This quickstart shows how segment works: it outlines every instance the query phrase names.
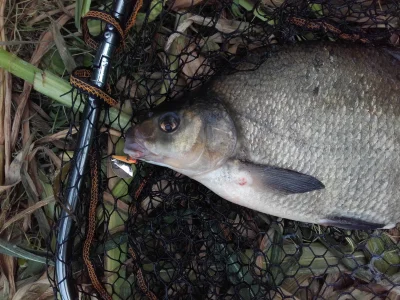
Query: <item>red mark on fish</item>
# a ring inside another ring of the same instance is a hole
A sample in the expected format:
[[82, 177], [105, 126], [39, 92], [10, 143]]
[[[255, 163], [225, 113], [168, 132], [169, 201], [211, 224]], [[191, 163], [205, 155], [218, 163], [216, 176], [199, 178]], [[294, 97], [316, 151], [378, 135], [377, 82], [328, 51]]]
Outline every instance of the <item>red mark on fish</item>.
[[247, 182], [246, 178], [243, 177], [239, 179], [238, 184], [242, 186], [246, 185], [247, 183]]

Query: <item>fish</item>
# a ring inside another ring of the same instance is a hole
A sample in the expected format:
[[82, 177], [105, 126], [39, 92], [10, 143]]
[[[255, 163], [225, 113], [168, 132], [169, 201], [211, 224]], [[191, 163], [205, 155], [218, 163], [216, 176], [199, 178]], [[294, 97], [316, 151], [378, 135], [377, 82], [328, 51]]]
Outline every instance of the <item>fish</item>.
[[333, 42], [319, 43], [303, 43], [284, 45], [268, 52], [267, 60], [252, 72], [238, 72], [228, 75], [217, 75], [198, 90], [183, 95], [180, 104], [155, 112], [144, 120], [130, 127], [125, 134], [124, 152], [135, 159], [172, 169], [202, 184], [224, 199], [259, 212], [285, 219], [353, 230], [389, 229], [395, 227], [400, 218], [400, 76], [399, 61], [381, 48]]

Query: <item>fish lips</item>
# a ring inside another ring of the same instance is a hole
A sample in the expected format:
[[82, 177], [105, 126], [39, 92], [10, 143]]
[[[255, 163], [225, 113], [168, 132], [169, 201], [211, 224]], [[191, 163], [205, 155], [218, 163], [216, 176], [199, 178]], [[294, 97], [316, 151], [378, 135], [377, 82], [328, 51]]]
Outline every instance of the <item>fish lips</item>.
[[132, 158], [135, 159], [142, 159], [148, 155], [149, 154], [150, 154], [149, 150], [144, 146], [143, 145], [143, 141], [140, 139], [135, 131], [134, 127], [130, 127], [126, 133], [125, 144], [123, 152], [128, 155]]
[[128, 146], [126, 142], [124, 149], [124, 153], [128, 155], [133, 159], [143, 159], [146, 155], [147, 150], [141, 145], [141, 144], [133, 142], [135, 143], [129, 143]]

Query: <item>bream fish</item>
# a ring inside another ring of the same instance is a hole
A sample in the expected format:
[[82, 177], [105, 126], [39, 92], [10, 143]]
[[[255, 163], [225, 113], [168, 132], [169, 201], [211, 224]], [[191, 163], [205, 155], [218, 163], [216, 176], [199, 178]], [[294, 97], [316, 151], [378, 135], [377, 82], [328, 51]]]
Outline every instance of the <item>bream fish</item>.
[[185, 96], [192, 103], [155, 114], [127, 131], [124, 152], [134, 158], [173, 169], [201, 183], [226, 200], [264, 213], [292, 220], [351, 229], [393, 228], [400, 219], [400, 74], [399, 61], [381, 49], [334, 43], [303, 43], [295, 46], [283, 46], [255, 71], [236, 73], [232, 75], [218, 77], [199, 91]]

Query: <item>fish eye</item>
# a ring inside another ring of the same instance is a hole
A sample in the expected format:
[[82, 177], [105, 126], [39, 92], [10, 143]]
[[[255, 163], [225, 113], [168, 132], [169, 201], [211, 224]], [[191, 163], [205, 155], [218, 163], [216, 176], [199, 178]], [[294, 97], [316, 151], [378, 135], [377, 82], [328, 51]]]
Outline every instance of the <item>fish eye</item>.
[[179, 117], [174, 113], [168, 113], [160, 117], [159, 122], [159, 126], [161, 130], [167, 133], [169, 133], [173, 132], [178, 128], [179, 124]]

